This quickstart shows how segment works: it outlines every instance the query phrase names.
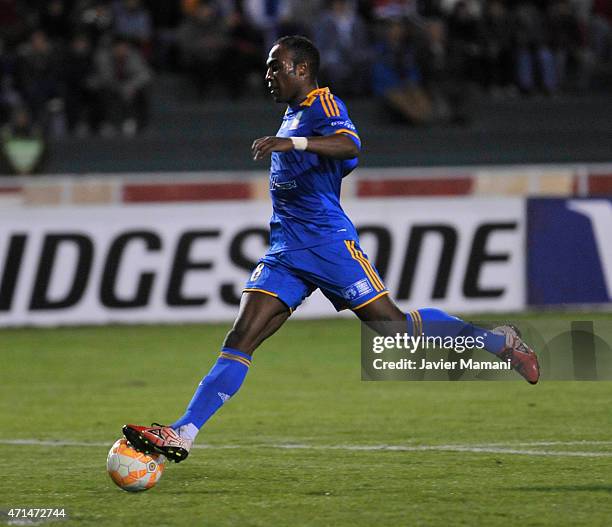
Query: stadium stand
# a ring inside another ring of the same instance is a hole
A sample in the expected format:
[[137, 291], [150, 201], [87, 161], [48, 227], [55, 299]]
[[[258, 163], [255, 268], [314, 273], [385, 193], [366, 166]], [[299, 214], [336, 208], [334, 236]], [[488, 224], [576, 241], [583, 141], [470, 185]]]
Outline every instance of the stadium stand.
[[[317, 2], [245, 0], [190, 0], [159, 2], [140, 0], [53, 0], [49, 2], [4, 0], [0, 4], [0, 118], [3, 128], [3, 143], [17, 140], [17, 146], [3, 149], [7, 152], [33, 151], [39, 157], [27, 164], [4, 159], [3, 173], [70, 173], [253, 169], [247, 150], [252, 138], [275, 130], [279, 109], [263, 102], [264, 92], [262, 69], [268, 45], [279, 35], [298, 31], [321, 41], [323, 77], [342, 97], [350, 99], [354, 120], [360, 124], [367, 147], [361, 166], [417, 166], [513, 163], [608, 161], [612, 74], [612, 34], [609, 2], [464, 0], [450, 1], [382, 0]], [[23, 139], [33, 148], [23, 148]]]

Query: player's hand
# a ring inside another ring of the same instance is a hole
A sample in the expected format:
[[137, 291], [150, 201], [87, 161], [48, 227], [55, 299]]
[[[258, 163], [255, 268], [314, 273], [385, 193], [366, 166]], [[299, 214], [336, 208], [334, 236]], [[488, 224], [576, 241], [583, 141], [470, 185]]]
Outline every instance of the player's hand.
[[293, 149], [293, 143], [290, 139], [270, 136], [259, 138], [254, 141], [251, 147], [252, 155], [254, 160], [259, 160], [273, 152], [287, 152]]

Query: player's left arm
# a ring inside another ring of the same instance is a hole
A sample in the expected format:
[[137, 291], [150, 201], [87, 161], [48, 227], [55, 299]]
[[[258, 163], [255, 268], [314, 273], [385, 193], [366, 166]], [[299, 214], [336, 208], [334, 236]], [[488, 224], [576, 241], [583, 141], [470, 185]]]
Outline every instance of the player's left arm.
[[[323, 156], [341, 160], [355, 158], [359, 156], [360, 149], [353, 139], [343, 133], [337, 133], [330, 135], [308, 137], [306, 151]], [[292, 140], [287, 138], [267, 136], [255, 140], [251, 148], [254, 161], [263, 158], [273, 152], [288, 152], [295, 148]]]

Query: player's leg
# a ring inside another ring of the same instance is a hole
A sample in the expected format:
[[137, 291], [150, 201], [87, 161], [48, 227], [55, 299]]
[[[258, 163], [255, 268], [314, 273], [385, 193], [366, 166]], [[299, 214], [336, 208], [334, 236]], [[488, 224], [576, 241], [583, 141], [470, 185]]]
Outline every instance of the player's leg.
[[149, 427], [126, 425], [123, 430], [129, 441], [138, 450], [159, 452], [178, 462], [186, 458], [192, 443], [201, 428], [223, 404], [239, 390], [249, 369], [254, 351], [260, 343], [275, 332], [286, 321], [290, 314], [312, 290], [310, 286], [294, 275], [273, 257], [266, 257], [255, 269], [245, 288], [238, 315], [232, 328], [227, 335], [216, 363], [200, 383], [184, 414], [169, 426], [160, 425]]
[[[353, 309], [354, 313], [371, 328], [379, 333], [384, 334], [390, 331], [390, 325], [385, 322], [398, 322], [403, 326], [407, 323], [406, 333], [416, 336], [448, 337], [470, 336], [484, 343], [484, 349], [504, 360], [510, 360], [512, 367], [530, 383], [535, 384], [539, 377], [539, 367], [536, 355], [522, 340], [516, 330], [510, 326], [502, 326], [493, 330], [484, 329], [435, 308], [422, 308], [405, 314], [394, 304], [389, 295], [385, 295], [364, 306]], [[397, 332], [394, 325], [393, 333]]]
[[217, 362], [199, 385], [185, 413], [170, 426], [192, 442], [201, 428], [224, 403], [238, 391], [245, 378], [250, 366], [253, 353], [260, 343], [279, 329], [289, 316], [292, 308], [298, 305], [309, 290], [308, 286], [286, 268], [274, 257], [267, 257], [257, 265], [245, 287], [237, 317], [232, 328], [226, 336]]
[[179, 432], [181, 436], [193, 441], [201, 428], [226, 401], [238, 392], [250, 368], [253, 352], [263, 340], [274, 333], [287, 319], [290, 313], [289, 308], [276, 297], [260, 292], [247, 292], [242, 295], [239, 313], [232, 328], [228, 333], [222, 346], [220, 355], [210, 371], [201, 381], [186, 411], [171, 427]]
[[438, 309], [432, 308], [423, 308], [412, 311], [407, 314], [398, 308], [388, 294], [362, 307], [352, 309], [358, 318], [378, 332], [389, 332], [385, 327], [392, 327], [394, 332], [396, 326], [385, 325], [385, 322], [398, 322], [403, 326], [403, 330], [412, 335], [421, 335], [438, 337], [477, 336], [482, 338], [485, 344], [485, 350], [495, 354], [501, 353], [505, 345], [505, 336], [480, 328]]
[[241, 300], [240, 310], [232, 328], [226, 336], [223, 346], [251, 355], [262, 342], [278, 330], [290, 315], [290, 309], [276, 297], [260, 292], [254, 291], [244, 293]]
[[483, 342], [485, 349], [503, 359], [511, 359], [513, 367], [531, 383], [537, 382], [539, 375], [539, 368], [535, 354], [522, 342], [519, 335], [511, 328], [505, 326], [493, 331], [481, 328], [434, 308], [423, 308], [404, 314], [392, 301], [382, 280], [357, 242], [353, 240], [339, 242], [312, 248], [306, 251], [294, 251], [294, 258], [304, 260], [303, 267], [310, 273], [308, 278], [320, 288], [338, 310], [349, 307], [363, 321], [376, 331], [383, 334], [389, 331], [389, 322], [399, 322], [403, 332], [413, 335], [420, 335], [436, 337], [471, 337]]
[[361, 307], [352, 308], [353, 312], [357, 315], [360, 320], [373, 327], [376, 322], [401, 322], [406, 321], [406, 315], [391, 299], [389, 293]]
[[252, 353], [263, 340], [274, 333], [286, 320], [290, 313], [289, 308], [276, 297], [259, 292], [243, 293], [239, 313], [233, 326], [227, 335], [220, 354], [212, 368], [199, 384], [184, 414], [175, 422], [169, 426], [160, 425], [149, 427], [134, 425], [126, 425], [123, 430], [125, 435], [136, 449], [156, 451], [178, 462], [186, 458], [190, 448], [200, 429], [228, 399], [237, 393], [243, 383], [250, 366]]

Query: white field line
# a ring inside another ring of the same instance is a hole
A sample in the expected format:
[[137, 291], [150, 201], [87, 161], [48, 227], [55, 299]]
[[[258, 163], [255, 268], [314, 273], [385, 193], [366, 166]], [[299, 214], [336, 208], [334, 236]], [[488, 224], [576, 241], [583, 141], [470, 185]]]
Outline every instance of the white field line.
[[577, 445], [590, 446], [588, 445], [601, 446], [612, 445], [612, 441], [602, 441], [577, 440], [573, 441], [546, 441], [524, 442], [489, 443], [480, 446], [511, 446], [515, 447], [524, 446], [568, 446]]
[[[459, 444], [445, 445], [317, 445], [281, 443], [242, 445], [210, 445], [204, 444], [194, 445], [194, 449], [211, 449], [215, 450], [232, 449], [259, 449], [306, 450], [320, 451], [329, 450], [356, 451], [419, 452], [429, 451], [438, 452], [457, 452], [541, 456], [576, 457], [612, 457], [612, 452], [574, 451], [564, 451], [529, 449], [519, 448], [523, 446], [535, 446], [612, 445], [612, 441], [552, 441], [550, 442], [515, 443], [483, 445], [463, 445]], [[59, 441], [30, 439], [0, 439], [0, 444], [16, 446], [76, 447], [109, 447], [111, 443], [97, 442]]]

